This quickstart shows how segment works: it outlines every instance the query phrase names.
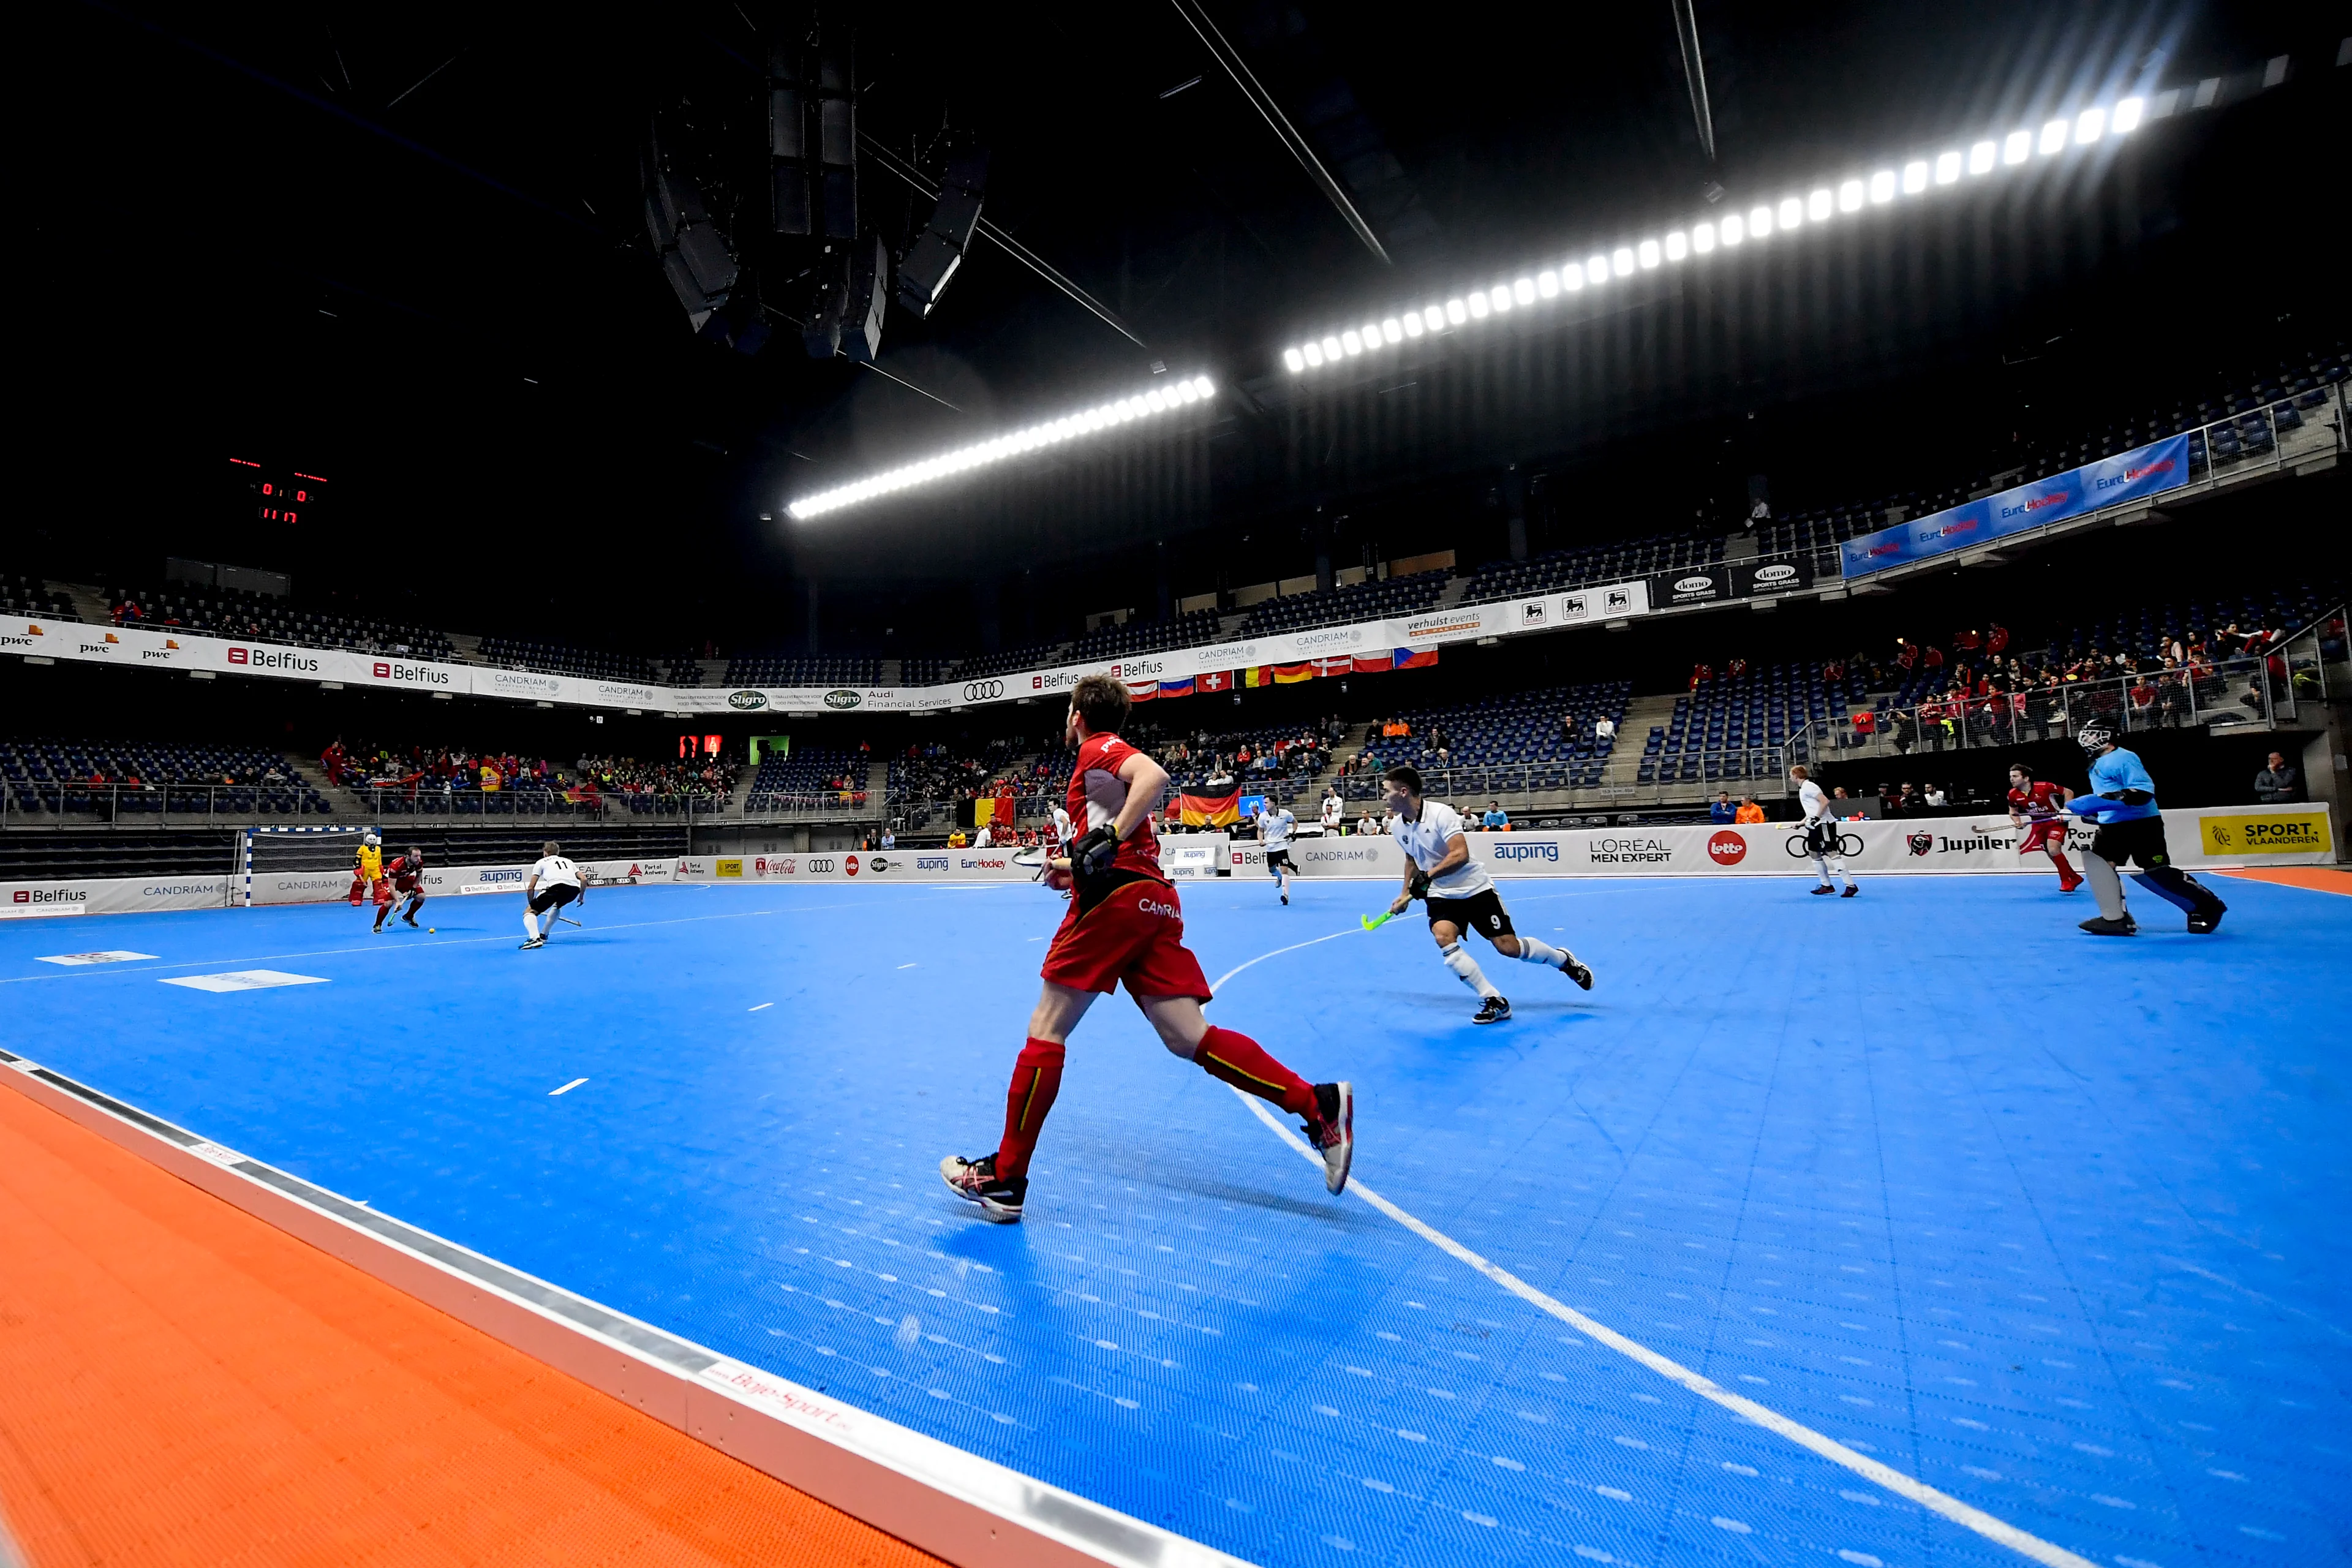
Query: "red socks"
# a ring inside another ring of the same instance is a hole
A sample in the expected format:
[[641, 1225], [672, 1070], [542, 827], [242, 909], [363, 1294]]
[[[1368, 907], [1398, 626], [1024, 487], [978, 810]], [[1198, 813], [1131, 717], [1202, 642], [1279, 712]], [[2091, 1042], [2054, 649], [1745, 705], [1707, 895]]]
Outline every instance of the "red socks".
[[2064, 854], [2053, 847], [2049, 852], [2061, 879], [2062, 885], [2070, 888], [2080, 883], [2083, 879], [2071, 865]]
[[1275, 1102], [1290, 1113], [1312, 1121], [1318, 1112], [1313, 1087], [1264, 1050], [1254, 1039], [1234, 1031], [1212, 1026], [1198, 1047], [1193, 1059], [1205, 1070], [1226, 1084]]
[[996, 1158], [996, 1172], [1002, 1178], [1024, 1177], [1043, 1124], [1055, 1101], [1062, 1078], [1066, 1051], [1063, 1044], [1029, 1037], [1021, 1051], [1008, 1092], [1004, 1130]]

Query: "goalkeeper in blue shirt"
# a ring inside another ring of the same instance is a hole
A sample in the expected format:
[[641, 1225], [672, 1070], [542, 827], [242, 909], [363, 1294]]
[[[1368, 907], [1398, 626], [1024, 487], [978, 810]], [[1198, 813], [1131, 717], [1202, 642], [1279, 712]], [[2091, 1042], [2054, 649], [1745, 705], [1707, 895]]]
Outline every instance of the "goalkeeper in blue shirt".
[[2130, 861], [2141, 868], [2136, 878], [2146, 889], [2186, 912], [2188, 931], [2205, 935], [2216, 931], [2227, 907], [2213, 893], [2171, 863], [2150, 775], [2136, 753], [2116, 747], [2111, 729], [2095, 720], [2079, 728], [2076, 738], [2089, 757], [2089, 790], [2066, 805], [2067, 812], [2097, 823], [2094, 843], [2085, 855], [2086, 877], [2099, 903], [2099, 916], [2081, 922], [2081, 929], [2096, 935], [2130, 936], [2138, 931], [2126, 908], [2118, 868]]

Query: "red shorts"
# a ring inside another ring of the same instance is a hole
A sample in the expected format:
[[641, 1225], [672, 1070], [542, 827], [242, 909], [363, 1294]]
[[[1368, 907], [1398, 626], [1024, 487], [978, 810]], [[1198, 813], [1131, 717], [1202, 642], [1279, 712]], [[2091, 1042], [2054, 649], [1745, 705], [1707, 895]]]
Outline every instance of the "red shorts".
[[2063, 851], [2065, 846], [2066, 825], [2063, 819], [2053, 818], [2028, 824], [2019, 846], [2019, 854], [2039, 851]]
[[1183, 924], [1179, 898], [1172, 888], [1152, 879], [1123, 884], [1081, 917], [1075, 899], [1049, 948], [1040, 973], [1046, 981], [1074, 989], [1108, 994], [1123, 981], [1132, 997], [1190, 996], [1206, 1003], [1213, 995], [1196, 957], [1182, 944]]

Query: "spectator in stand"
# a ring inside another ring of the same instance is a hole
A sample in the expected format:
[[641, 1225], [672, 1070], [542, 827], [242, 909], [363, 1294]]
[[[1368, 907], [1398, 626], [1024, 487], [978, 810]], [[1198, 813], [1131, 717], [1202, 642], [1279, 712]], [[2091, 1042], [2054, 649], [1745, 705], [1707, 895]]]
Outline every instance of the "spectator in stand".
[[1615, 722], [1604, 712], [1597, 718], [1594, 726], [1594, 739], [1604, 746], [1612, 742], [1616, 731]]
[[1736, 681], [1747, 675], [1748, 664], [1744, 657], [1736, 657], [1728, 661], [1726, 669], [1727, 678]]
[[1767, 821], [1766, 813], [1751, 794], [1743, 795], [1734, 819], [1738, 825], [1760, 825]]
[[885, 850], [891, 850], [897, 847], [894, 831], [887, 826], [882, 833], [879, 847]]
[[1498, 800], [1490, 800], [1489, 806], [1481, 820], [1485, 831], [1493, 832], [1507, 831], [1510, 826], [1508, 816], [1501, 807]]
[[1843, 786], [1837, 786], [1832, 791], [1832, 815], [1839, 819], [1851, 821], [1866, 820], [1866, 814]]
[[1710, 807], [1710, 823], [1727, 825], [1737, 821], [1737, 809], [1727, 792], [1720, 791]]
[[1702, 685], [1711, 680], [1714, 673], [1712, 666], [1702, 660], [1694, 666], [1690, 679], [1690, 689], [1695, 691]]
[[1580, 735], [1576, 716], [1571, 712], [1563, 712], [1560, 721], [1560, 731], [1562, 740], [1572, 742], [1578, 739]]
[[1367, 807], [1360, 816], [1354, 829], [1355, 835], [1368, 837], [1380, 833], [1380, 824]]
[[1942, 785], [1931, 784], [1926, 787], [1924, 797], [1926, 807], [1932, 811], [1942, 811], [1948, 808], [1948, 799]]
[[1901, 815], [1907, 817], [1923, 815], [1924, 802], [1913, 782], [1906, 781], [1901, 785], [1899, 798]]
[[2156, 720], [2159, 694], [2150, 671], [2138, 672], [2128, 693], [2133, 717], [2133, 728], [2143, 729], [2149, 728]]
[[2284, 805], [2297, 803], [2302, 799], [2299, 770], [2289, 764], [2282, 752], [2274, 751], [2268, 754], [2266, 766], [2255, 774], [2254, 784], [2257, 802], [2265, 805]]
[[1997, 658], [2002, 655], [2008, 647], [2011, 639], [2009, 630], [1996, 622], [1990, 626], [1985, 641], [1985, 648], [1988, 655]]

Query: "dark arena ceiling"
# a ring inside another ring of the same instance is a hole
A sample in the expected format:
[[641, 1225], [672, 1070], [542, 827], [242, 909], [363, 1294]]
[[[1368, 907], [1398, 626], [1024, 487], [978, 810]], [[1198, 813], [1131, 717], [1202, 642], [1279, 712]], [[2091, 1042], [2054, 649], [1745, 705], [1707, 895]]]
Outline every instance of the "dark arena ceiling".
[[[1173, 0], [1120, 7], [848, 6], [814, 18], [854, 43], [860, 224], [902, 255], [932, 208], [887, 162], [935, 180], [957, 138], [989, 150], [983, 218], [1074, 286], [1068, 292], [983, 236], [927, 319], [892, 304], [875, 363], [809, 357], [805, 252], [765, 252], [754, 354], [697, 337], [647, 237], [641, 164], [654, 127], [745, 253], [762, 244], [768, 42], [812, 25], [808, 7], [703, 4], [589, 12], [434, 5], [141, 8], [93, 1], [38, 6], [21, 58], [33, 182], [16, 359], [30, 368], [35, 506], [21, 537], [55, 572], [135, 574], [169, 552], [236, 555], [217, 509], [221, 461], [248, 452], [331, 477], [337, 500], [300, 570], [378, 578], [476, 623], [499, 611], [557, 630], [573, 611], [656, 640], [704, 625], [745, 646], [793, 635], [814, 581], [852, 641], [919, 616], [937, 643], [969, 640], [974, 580], [1018, 582], [1039, 630], [1086, 609], [1308, 570], [1315, 554], [1500, 553], [1495, 496], [1517, 482], [1540, 496], [1541, 543], [1736, 517], [1746, 475], [1818, 501], [1926, 482], [2040, 418], [2096, 417], [2150, 374], [2179, 385], [2341, 333], [2341, 285], [2322, 248], [2340, 170], [2347, 70], [2317, 8], [2152, 4], [1739, 6], [1700, 0], [1692, 16], [1715, 155], [1705, 148], [1675, 6], [1400, 8]], [[2210, 79], [2215, 100], [2086, 149], [1727, 260], [1644, 273], [1568, 308], [1294, 376], [1281, 352], [1312, 335], [2084, 108]], [[788, 500], [1195, 374], [1218, 387], [1210, 404], [799, 523]]]

